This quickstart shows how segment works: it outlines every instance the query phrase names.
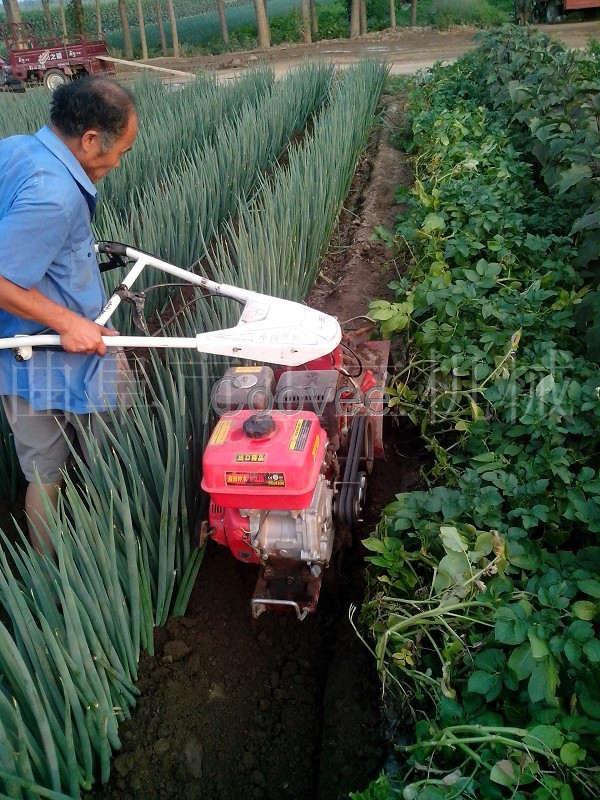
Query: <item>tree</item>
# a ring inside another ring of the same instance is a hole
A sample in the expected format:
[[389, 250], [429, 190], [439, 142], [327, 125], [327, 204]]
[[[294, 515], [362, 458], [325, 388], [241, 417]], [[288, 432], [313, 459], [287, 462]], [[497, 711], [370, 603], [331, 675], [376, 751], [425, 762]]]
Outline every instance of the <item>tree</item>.
[[395, 31], [397, 27], [396, 16], [395, 0], [389, 0], [390, 4], [390, 28]]
[[302, 27], [303, 41], [306, 45], [312, 43], [312, 30], [311, 17], [310, 0], [301, 0]]
[[222, 39], [226, 47], [229, 45], [229, 35], [227, 21], [225, 13], [225, 7], [224, 0], [217, 0], [217, 6], [220, 23]]
[[350, 38], [357, 38], [360, 34], [360, 26], [361, 4], [361, 0], [352, 0], [351, 6], [350, 29]]
[[101, 0], [95, 0], [96, 29], [96, 32], [98, 39], [102, 38], [103, 33], [102, 24], [101, 4]]
[[22, 20], [17, 0], [3, 0], [3, 4], [5, 11], [8, 24], [20, 24]]
[[316, 0], [310, 0], [311, 27], [313, 39], [317, 37], [319, 33], [318, 16], [316, 4]]
[[85, 23], [83, 3], [82, 0], [71, 0], [70, 5], [70, 10], [72, 14], [75, 30], [78, 35], [85, 36]]
[[53, 38], [55, 32], [54, 27], [50, 6], [49, 0], [42, 0], [42, 7], [44, 20], [47, 34]]
[[142, 59], [144, 60], [148, 59], [148, 50], [145, 29], [145, 25], [143, 7], [142, 0], [136, 0], [138, 21], [140, 36], [142, 55]]
[[61, 26], [61, 34], [64, 41], [68, 38], [68, 33], [66, 19], [65, 9], [64, 4], [64, 0], [59, 0], [59, 14]]
[[118, 0], [118, 7], [123, 37], [123, 44], [126, 59], [133, 59], [133, 48], [128, 16], [128, 12], [126, 0]]
[[367, 33], [368, 29], [367, 21], [367, 17], [366, 0], [360, 0], [360, 34], [363, 35]]
[[177, 27], [177, 24], [173, 0], [167, 0], [167, 7], [171, 30], [173, 47], [173, 55], [176, 59], [180, 56], [180, 50]]
[[411, 0], [411, 26], [414, 27], [417, 25], [417, 0]]
[[155, 8], [161, 46], [161, 51], [163, 56], [167, 56], [167, 46], [164, 26], [163, 21], [162, 9], [161, 0], [155, 0]]
[[271, 41], [270, 32], [270, 28], [266, 10], [265, 0], [254, 0], [255, 11], [257, 23], [258, 37], [258, 45], [260, 49], [266, 49], [270, 48]]

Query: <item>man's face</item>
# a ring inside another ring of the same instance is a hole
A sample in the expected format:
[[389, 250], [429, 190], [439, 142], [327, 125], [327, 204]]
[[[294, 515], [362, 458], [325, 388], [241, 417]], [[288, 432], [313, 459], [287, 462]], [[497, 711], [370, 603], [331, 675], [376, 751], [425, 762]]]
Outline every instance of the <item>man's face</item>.
[[113, 143], [109, 149], [105, 150], [100, 132], [93, 129], [85, 132], [80, 140], [78, 151], [76, 155], [86, 173], [92, 182], [96, 183], [109, 172], [119, 166], [121, 157], [131, 149], [138, 132], [138, 122], [136, 112], [131, 112], [126, 126], [123, 132]]

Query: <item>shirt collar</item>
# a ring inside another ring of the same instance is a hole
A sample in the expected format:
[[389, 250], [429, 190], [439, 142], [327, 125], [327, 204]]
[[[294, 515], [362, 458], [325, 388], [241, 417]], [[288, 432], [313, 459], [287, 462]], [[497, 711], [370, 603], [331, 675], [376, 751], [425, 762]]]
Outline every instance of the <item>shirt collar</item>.
[[97, 190], [79, 162], [63, 141], [47, 126], [44, 126], [34, 135], [67, 169], [79, 186], [85, 195], [92, 214], [96, 203]]

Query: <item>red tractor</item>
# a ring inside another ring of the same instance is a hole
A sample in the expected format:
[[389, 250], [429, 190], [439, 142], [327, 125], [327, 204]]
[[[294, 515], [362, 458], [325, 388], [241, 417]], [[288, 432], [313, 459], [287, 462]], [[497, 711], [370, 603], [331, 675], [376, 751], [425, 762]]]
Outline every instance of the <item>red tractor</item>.
[[53, 38], [39, 38], [30, 23], [0, 25], [0, 39], [4, 41], [7, 54], [7, 60], [0, 59], [0, 88], [11, 91], [17, 90], [25, 85], [44, 84], [49, 90], [53, 91], [70, 80], [87, 74], [114, 74], [115, 70], [113, 63], [102, 60], [101, 56], [109, 56], [106, 44], [103, 40], [87, 41], [81, 37], [68, 41], [63, 41]]
[[521, 24], [533, 23], [554, 23], [566, 20], [568, 12], [579, 11], [596, 8], [600, 8], [600, 0], [515, 0], [515, 17], [517, 22]]

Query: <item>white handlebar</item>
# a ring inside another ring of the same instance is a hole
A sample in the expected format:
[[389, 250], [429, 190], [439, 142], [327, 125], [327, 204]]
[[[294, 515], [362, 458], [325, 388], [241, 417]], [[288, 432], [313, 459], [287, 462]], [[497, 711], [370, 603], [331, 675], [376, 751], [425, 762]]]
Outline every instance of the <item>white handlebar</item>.
[[[193, 349], [201, 352], [291, 366], [298, 366], [332, 352], [341, 341], [341, 329], [335, 318], [301, 304], [257, 293], [226, 284], [220, 284], [127, 246], [124, 254], [135, 263], [121, 282], [121, 286], [130, 289], [137, 278], [148, 265], [207, 290], [211, 293], [231, 298], [245, 305], [238, 324], [229, 329], [200, 333], [194, 337], [106, 336], [102, 340], [109, 347], [162, 348]], [[38, 334], [0, 339], [0, 349], [15, 349], [21, 361], [32, 358], [32, 348], [60, 346], [60, 336], [53, 334]], [[120, 294], [113, 293], [95, 321], [105, 326], [121, 302]]]

